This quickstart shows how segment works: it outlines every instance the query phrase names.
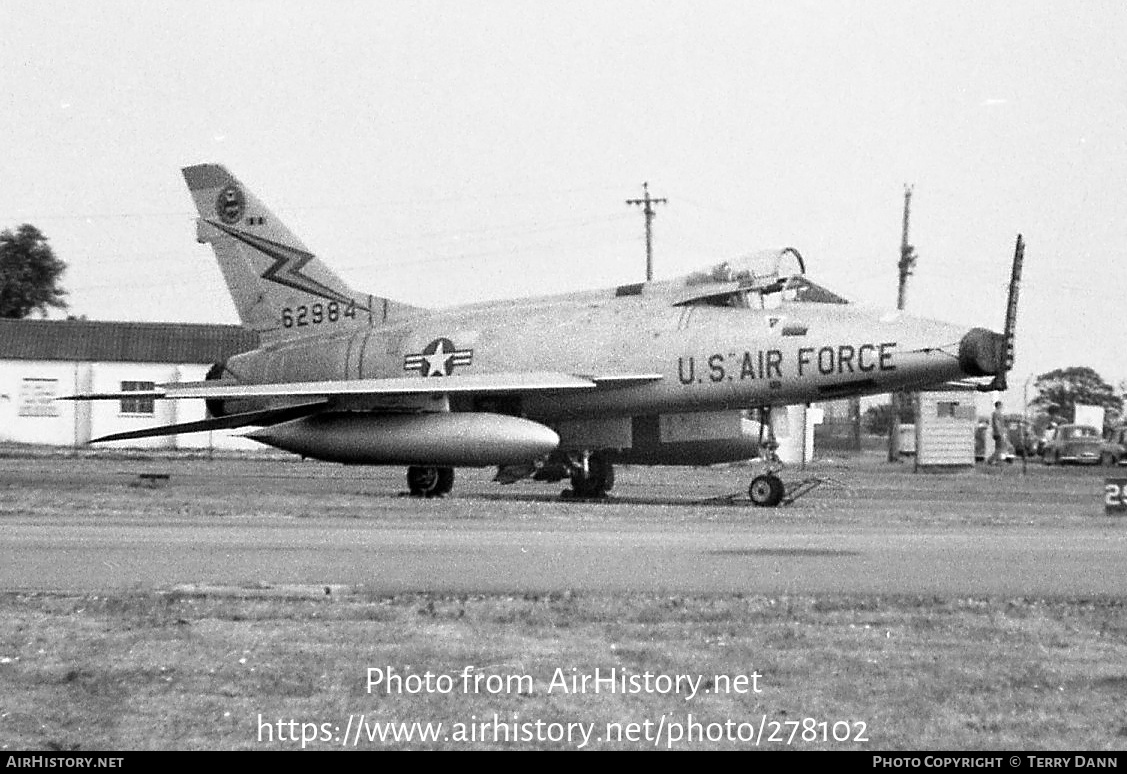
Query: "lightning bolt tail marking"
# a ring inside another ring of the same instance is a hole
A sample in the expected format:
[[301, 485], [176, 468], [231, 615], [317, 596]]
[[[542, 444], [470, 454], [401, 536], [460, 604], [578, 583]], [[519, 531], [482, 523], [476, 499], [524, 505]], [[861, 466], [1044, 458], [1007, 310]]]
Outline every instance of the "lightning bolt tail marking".
[[235, 239], [273, 259], [274, 263], [260, 275], [265, 280], [328, 300], [348, 304], [355, 304], [355, 308], [370, 313], [369, 307], [361, 304], [337, 291], [303, 274], [302, 270], [306, 264], [315, 259], [316, 255], [259, 236], [245, 233], [208, 218], [207, 222]]

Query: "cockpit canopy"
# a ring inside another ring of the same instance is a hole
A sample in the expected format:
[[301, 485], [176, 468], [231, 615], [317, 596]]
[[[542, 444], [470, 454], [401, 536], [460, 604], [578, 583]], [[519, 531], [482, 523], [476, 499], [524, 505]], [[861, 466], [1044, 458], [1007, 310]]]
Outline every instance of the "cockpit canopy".
[[736, 282], [748, 287], [755, 285], [772, 282], [789, 276], [805, 274], [805, 262], [796, 248], [788, 247], [777, 250], [766, 250], [754, 252], [732, 260], [725, 260], [706, 269], [691, 273], [684, 278], [684, 285], [689, 286]]
[[780, 249], [759, 251], [694, 272], [675, 282], [684, 290], [675, 303], [679, 305], [701, 305], [744, 308], [768, 308], [777, 306], [784, 301], [811, 303], [849, 303], [845, 299], [805, 278], [805, 263], [800, 253], [792, 246]]

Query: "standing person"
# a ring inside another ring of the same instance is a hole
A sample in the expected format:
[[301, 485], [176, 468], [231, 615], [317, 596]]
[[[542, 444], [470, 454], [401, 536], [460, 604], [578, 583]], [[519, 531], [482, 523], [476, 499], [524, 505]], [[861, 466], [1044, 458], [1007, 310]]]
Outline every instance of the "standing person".
[[1005, 421], [1002, 409], [1002, 401], [997, 401], [994, 405], [994, 411], [991, 417], [991, 428], [994, 444], [994, 452], [986, 462], [991, 465], [1000, 463], [1004, 460], [1006, 430]]

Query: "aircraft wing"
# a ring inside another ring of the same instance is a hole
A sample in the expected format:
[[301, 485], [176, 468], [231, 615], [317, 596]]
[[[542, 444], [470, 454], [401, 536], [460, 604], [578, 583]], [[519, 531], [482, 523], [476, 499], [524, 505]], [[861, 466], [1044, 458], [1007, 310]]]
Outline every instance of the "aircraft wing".
[[150, 392], [102, 393], [67, 396], [67, 400], [116, 400], [126, 398], [150, 397], [162, 399], [317, 398], [329, 398], [337, 396], [396, 396], [426, 394], [467, 394], [546, 392], [602, 389], [640, 385], [661, 380], [661, 374], [612, 374], [588, 376], [551, 372], [517, 372], [509, 373], [456, 375], [430, 378], [404, 377], [375, 379], [337, 380], [260, 384], [241, 384], [216, 380], [200, 382], [164, 384]]

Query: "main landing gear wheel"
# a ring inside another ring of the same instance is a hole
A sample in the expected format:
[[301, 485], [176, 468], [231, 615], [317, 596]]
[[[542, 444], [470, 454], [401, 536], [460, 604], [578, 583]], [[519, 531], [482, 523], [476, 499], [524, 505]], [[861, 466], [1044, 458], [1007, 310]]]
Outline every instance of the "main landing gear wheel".
[[452, 490], [454, 479], [454, 467], [421, 466], [408, 467], [407, 476], [408, 485], [411, 496], [422, 497], [434, 497], [446, 495]]
[[754, 505], [764, 507], [776, 507], [782, 500], [785, 493], [785, 487], [781, 479], [771, 474], [763, 474], [754, 478], [749, 486], [749, 497]]
[[600, 498], [605, 497], [607, 492], [613, 488], [615, 479], [613, 464], [600, 454], [591, 454], [587, 460], [586, 469], [580, 469], [573, 472], [570, 477], [574, 496], [585, 498]]

